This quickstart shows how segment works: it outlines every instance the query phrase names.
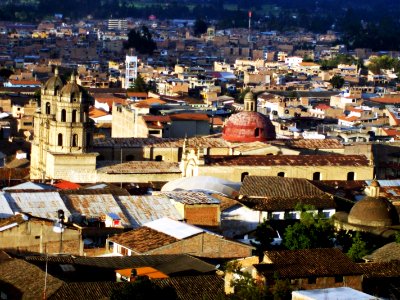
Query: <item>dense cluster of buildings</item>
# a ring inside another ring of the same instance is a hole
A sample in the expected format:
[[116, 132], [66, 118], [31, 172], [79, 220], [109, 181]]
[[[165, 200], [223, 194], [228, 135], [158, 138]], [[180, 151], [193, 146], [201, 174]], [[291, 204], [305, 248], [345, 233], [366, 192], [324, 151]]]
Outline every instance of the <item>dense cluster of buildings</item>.
[[[381, 69], [378, 75], [354, 64], [325, 69], [318, 63], [344, 54], [367, 63], [374, 56], [389, 55], [398, 59], [400, 52], [373, 53], [367, 49], [348, 50], [337, 42], [339, 34], [261, 32], [236, 29], [217, 30], [213, 25], [200, 37], [193, 36], [192, 20], [159, 21], [153, 16], [148, 20], [86, 20], [71, 25], [60, 20], [44, 21], [37, 25], [0, 23], [0, 71], [12, 70], [9, 76], [3, 75], [0, 91], [0, 291], [2, 299], [47, 297], [51, 299], [100, 299], [125, 286], [121, 281], [134, 281], [139, 276], [147, 276], [159, 287], [171, 286], [180, 299], [214, 299], [235, 291], [232, 281], [240, 275], [219, 266], [232, 259], [257, 282], [273, 287], [279, 279], [289, 281], [293, 299], [320, 299], [349, 297], [371, 299], [366, 294], [393, 299], [399, 297], [400, 275], [400, 244], [393, 241], [400, 236], [399, 142], [400, 105], [399, 81], [394, 71]], [[300, 205], [324, 219], [330, 219], [335, 229], [370, 234], [385, 246], [365, 256], [363, 262], [354, 262], [338, 248], [285, 250], [281, 242], [286, 227], [300, 221]], [[149, 27], [158, 47], [153, 55], [141, 55], [123, 47], [130, 29], [140, 29], [143, 24]], [[255, 231], [265, 220], [273, 224], [273, 249], [256, 256]], [[133, 91], [139, 74], [150, 88], [146, 91]], [[331, 85], [334, 77], [343, 78], [344, 85], [340, 89]], [[303, 45], [313, 45], [312, 50], [304, 50]]]

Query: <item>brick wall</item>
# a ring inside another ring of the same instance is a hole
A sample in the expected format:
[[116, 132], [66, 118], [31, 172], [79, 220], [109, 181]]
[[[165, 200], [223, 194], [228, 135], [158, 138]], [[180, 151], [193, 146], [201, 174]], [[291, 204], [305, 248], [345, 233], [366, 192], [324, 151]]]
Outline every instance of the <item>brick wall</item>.
[[184, 216], [186, 222], [193, 225], [214, 226], [220, 226], [220, 212], [219, 205], [185, 205]]

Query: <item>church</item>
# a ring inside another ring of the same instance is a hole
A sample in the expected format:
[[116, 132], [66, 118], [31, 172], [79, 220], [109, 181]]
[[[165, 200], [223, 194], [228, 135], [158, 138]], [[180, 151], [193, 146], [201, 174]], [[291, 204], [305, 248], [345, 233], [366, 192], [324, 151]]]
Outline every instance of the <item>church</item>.
[[181, 139], [177, 138], [114, 138], [94, 139], [94, 123], [89, 117], [89, 108], [93, 102], [89, 93], [77, 83], [74, 74], [65, 85], [56, 71], [55, 75], [46, 82], [41, 89], [41, 100], [40, 111], [34, 115], [34, 137], [32, 145], [30, 175], [30, 180], [43, 181], [61, 179], [79, 183], [93, 183], [98, 182], [121, 183], [165, 182], [183, 177], [202, 175], [209, 175], [233, 181], [242, 181], [245, 175], [278, 176], [304, 178], [314, 180], [364, 180], [373, 178], [373, 164], [363, 155], [354, 155], [350, 156], [334, 154], [321, 155], [317, 154], [300, 155], [300, 151], [286, 146], [277, 139], [274, 126], [267, 116], [257, 112], [257, 101], [250, 91], [244, 98], [244, 111], [231, 115], [225, 122], [222, 135], [214, 135]]

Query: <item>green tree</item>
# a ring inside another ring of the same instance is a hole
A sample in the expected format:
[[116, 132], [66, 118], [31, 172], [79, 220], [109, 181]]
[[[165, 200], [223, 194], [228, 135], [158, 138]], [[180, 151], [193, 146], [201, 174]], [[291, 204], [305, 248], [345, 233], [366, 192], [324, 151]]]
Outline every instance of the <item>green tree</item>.
[[267, 220], [264, 220], [264, 222], [258, 225], [255, 232], [255, 243], [252, 242], [252, 245], [256, 247], [256, 249], [258, 256], [262, 259], [264, 251], [265, 251], [272, 248], [271, 243], [273, 242], [275, 233], [273, 228], [272, 228]]
[[3, 68], [1, 69], [0, 70], [0, 77], [4, 77], [2, 78], [7, 79], [13, 74], [15, 73], [11, 70], [7, 68]]
[[131, 87], [128, 88], [128, 91], [133, 92], [147, 92], [148, 87], [147, 86], [144, 80], [140, 74], [138, 74], [133, 83]]
[[146, 26], [142, 26], [141, 30], [136, 30], [132, 29], [128, 34], [128, 40], [125, 46], [126, 49], [133, 48], [139, 53], [142, 54], [147, 54], [152, 55], [154, 51], [157, 47], [156, 43], [155, 43], [149, 30]]
[[300, 222], [294, 224], [287, 227], [284, 234], [283, 243], [285, 247], [291, 250], [299, 249], [322, 248], [331, 247], [333, 246], [334, 230], [332, 223], [329, 219], [325, 219], [320, 215], [312, 213], [314, 209], [310, 207], [303, 207], [301, 210], [301, 215]]
[[334, 88], [339, 89], [344, 85], [344, 79], [339, 75], [334, 75], [330, 80], [330, 82]]
[[241, 93], [237, 95], [237, 102], [242, 103], [244, 103], [244, 98], [247, 93], [250, 92], [250, 88], [245, 88]]
[[353, 239], [353, 241], [352, 245], [347, 253], [347, 254], [352, 260], [356, 262], [361, 261], [364, 256], [368, 254], [368, 251], [366, 243], [362, 239], [359, 232], [357, 232]]
[[199, 19], [196, 19], [193, 30], [194, 30], [194, 34], [195, 36], [199, 36], [207, 31], [207, 27], [208, 27], [207, 23], [203, 20], [198, 18]]
[[124, 284], [123, 288], [117, 288], [112, 291], [110, 298], [112, 300], [129, 300], [133, 299], [138, 300], [159, 299], [174, 300], [178, 298], [174, 289], [170, 287], [162, 288], [157, 285], [150, 280], [147, 276], [140, 276], [133, 282]]
[[395, 241], [396, 243], [400, 243], [400, 231], [397, 231], [395, 234]]

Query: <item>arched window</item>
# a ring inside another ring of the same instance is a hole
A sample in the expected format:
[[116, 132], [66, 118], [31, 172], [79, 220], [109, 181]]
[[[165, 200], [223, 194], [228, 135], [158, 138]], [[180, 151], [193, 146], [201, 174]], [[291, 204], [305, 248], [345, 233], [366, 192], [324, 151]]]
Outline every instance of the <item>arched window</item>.
[[61, 122], [66, 122], [66, 110], [64, 109], [62, 109], [61, 114]]
[[155, 161], [162, 161], [163, 159], [162, 155], [158, 155], [155, 157]]
[[279, 177], [285, 177], [285, 172], [278, 172], [277, 175]]
[[255, 137], [261, 136], [260, 135], [260, 128], [256, 128], [255, 131]]
[[350, 181], [351, 181], [355, 180], [355, 173], [353, 172], [348, 172], [347, 175], [347, 180]]
[[50, 114], [51, 112], [50, 108], [50, 104], [48, 101], [46, 104], [46, 114]]
[[241, 175], [241, 182], [243, 182], [246, 176], [250, 175], [249, 174], [248, 172], [243, 172]]
[[63, 136], [60, 132], [58, 135], [58, 146], [63, 146]]
[[72, 147], [78, 147], [78, 136], [77, 134], [73, 134], [72, 143]]
[[313, 180], [315, 180], [316, 181], [321, 180], [321, 176], [320, 172], [314, 172], [313, 175]]
[[73, 110], [72, 113], [72, 120], [73, 124], [75, 122], [77, 122], [77, 110]]

